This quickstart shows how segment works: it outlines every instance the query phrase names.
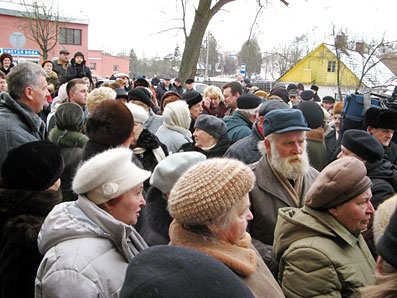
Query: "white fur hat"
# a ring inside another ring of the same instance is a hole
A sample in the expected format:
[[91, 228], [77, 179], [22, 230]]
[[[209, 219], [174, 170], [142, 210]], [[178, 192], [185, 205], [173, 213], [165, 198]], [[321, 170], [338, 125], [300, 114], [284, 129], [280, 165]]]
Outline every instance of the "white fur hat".
[[132, 153], [131, 149], [119, 147], [108, 150], [93, 157], [87, 161], [78, 169], [73, 181], [73, 191], [79, 194], [86, 194], [87, 198], [98, 205], [118, 197], [141, 183], [150, 177], [151, 172], [138, 168], [132, 161]]
[[143, 124], [148, 118], [149, 116], [147, 111], [142, 107], [136, 104], [130, 103], [126, 103], [126, 105], [129, 109], [132, 115], [133, 115], [134, 121], [135, 122]]
[[193, 152], [183, 152], [172, 154], [161, 160], [155, 168], [151, 177], [150, 182], [151, 185], [159, 189], [162, 193], [166, 193], [170, 192], [173, 186], [181, 175], [188, 169], [192, 166], [199, 162], [206, 160], [206, 156], [202, 153], [191, 151]]

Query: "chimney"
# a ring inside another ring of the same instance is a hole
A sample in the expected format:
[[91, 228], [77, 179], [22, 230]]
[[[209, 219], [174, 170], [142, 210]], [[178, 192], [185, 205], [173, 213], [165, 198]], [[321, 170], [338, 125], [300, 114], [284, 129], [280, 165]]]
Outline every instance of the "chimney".
[[347, 37], [343, 32], [339, 34], [338, 34], [336, 38], [336, 47], [340, 49], [345, 50], [346, 48], [347, 41]]
[[355, 51], [361, 54], [362, 55], [364, 54], [365, 50], [365, 42], [361, 41], [360, 42], [356, 42], [355, 47]]

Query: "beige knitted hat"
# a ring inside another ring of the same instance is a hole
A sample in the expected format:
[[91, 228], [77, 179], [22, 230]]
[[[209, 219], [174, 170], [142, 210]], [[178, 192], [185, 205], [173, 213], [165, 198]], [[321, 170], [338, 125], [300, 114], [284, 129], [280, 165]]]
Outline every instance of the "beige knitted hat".
[[194, 225], [198, 225], [207, 224], [225, 214], [240, 200], [250, 191], [253, 186], [255, 176], [249, 167], [243, 163], [235, 159], [219, 158], [213, 158], [206, 161], [198, 163], [185, 172], [172, 188], [168, 202], [168, 209], [170, 214], [177, 222]]

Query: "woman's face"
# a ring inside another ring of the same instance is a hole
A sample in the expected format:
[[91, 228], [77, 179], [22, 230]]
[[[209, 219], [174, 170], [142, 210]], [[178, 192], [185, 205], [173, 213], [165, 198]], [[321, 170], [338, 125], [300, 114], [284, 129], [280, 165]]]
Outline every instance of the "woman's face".
[[214, 108], [215, 108], [219, 105], [220, 101], [220, 97], [212, 96], [214, 97], [210, 97], [210, 106]]
[[43, 68], [44, 68], [44, 69], [47, 73], [51, 73], [53, 68], [51, 62], [50, 64], [49, 62], [45, 64]]
[[83, 61], [84, 60], [83, 57], [79, 56], [76, 56], [74, 59], [77, 64], [81, 64]]
[[11, 64], [11, 60], [8, 58], [4, 58], [2, 64], [3, 62], [3, 66], [6, 68], [8, 68]]
[[134, 122], [134, 126], [133, 131], [134, 137], [131, 141], [130, 145], [133, 146], [135, 146], [138, 140], [140, 135], [142, 132], [144, 128], [142, 124], [137, 122]]
[[201, 115], [203, 110], [201, 103], [200, 101], [199, 103], [198, 103], [194, 105], [189, 108], [191, 116], [194, 120], [198, 119], [196, 118]]
[[195, 142], [195, 146], [199, 148], [207, 148], [212, 146], [217, 143], [217, 140], [215, 138], [205, 131], [199, 128], [196, 128], [193, 134], [193, 135]]
[[253, 219], [253, 216], [249, 208], [250, 206], [249, 196], [248, 193], [243, 197], [243, 199], [238, 202], [236, 207], [231, 210], [232, 214], [231, 213], [226, 227], [222, 230], [215, 233], [217, 237], [221, 240], [223, 240], [232, 244], [235, 244], [245, 236], [247, 227], [248, 221]]
[[147, 205], [142, 195], [143, 183], [141, 183], [122, 195], [117, 203], [113, 207], [109, 212], [113, 217], [122, 222], [128, 225], [135, 225], [140, 215], [141, 207]]

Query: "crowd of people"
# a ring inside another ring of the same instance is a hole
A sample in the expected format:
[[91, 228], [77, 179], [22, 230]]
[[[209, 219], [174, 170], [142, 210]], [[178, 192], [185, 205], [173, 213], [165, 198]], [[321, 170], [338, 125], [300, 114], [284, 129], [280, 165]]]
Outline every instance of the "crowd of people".
[[41, 65], [27, 62], [14, 65], [11, 54], [1, 54], [0, 89], [0, 297], [272, 297], [397, 297], [397, 147], [392, 138], [397, 125], [397, 110], [372, 107], [364, 111], [361, 121], [348, 121], [343, 114], [344, 101], [328, 95], [321, 99], [316, 84], [306, 91], [303, 84], [275, 84], [269, 93], [254, 87], [249, 79], [239, 78], [220, 87], [208, 86], [202, 94], [193, 89], [193, 79], [187, 79], [183, 88], [181, 78], [155, 77], [150, 81], [143, 75], [131, 79], [126, 75], [115, 77], [114, 83], [103, 83], [85, 64], [84, 53], [77, 52], [69, 62], [69, 51], [61, 50], [57, 59], [43, 61]]

